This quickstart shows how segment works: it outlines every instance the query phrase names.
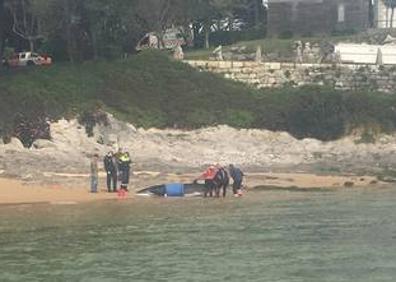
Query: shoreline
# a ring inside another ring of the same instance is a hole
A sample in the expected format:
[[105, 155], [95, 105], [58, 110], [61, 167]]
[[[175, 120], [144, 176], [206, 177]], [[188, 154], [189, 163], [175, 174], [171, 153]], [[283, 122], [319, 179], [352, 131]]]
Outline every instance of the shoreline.
[[[100, 176], [99, 191], [96, 195], [89, 192], [88, 177], [84, 174], [75, 174], [51, 173], [51, 175], [57, 177], [57, 181], [53, 183], [34, 183], [16, 179], [0, 177], [0, 206], [9, 205], [38, 204], [69, 205], [96, 201], [111, 200], [115, 200], [119, 199], [117, 193], [108, 193], [105, 187], [105, 179]], [[388, 184], [380, 181], [375, 176], [365, 176], [319, 175], [307, 173], [290, 173], [246, 172], [245, 184], [248, 190], [253, 190], [256, 188], [265, 188], [288, 191], [292, 190], [299, 191], [305, 191], [314, 190], [321, 188], [333, 190], [353, 188], [378, 187]], [[170, 174], [158, 172], [142, 171], [134, 173], [130, 187], [130, 191], [125, 199], [136, 199], [135, 192], [151, 185], [174, 182], [181, 182], [186, 183], [191, 182], [197, 174]], [[229, 187], [229, 194], [232, 189]]]

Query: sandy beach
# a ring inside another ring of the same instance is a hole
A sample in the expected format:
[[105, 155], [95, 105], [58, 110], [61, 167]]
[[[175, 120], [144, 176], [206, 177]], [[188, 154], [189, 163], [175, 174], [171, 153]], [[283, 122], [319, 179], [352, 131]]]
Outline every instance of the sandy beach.
[[[119, 199], [117, 194], [106, 192], [105, 180], [101, 174], [99, 188], [99, 192], [96, 194], [89, 193], [88, 179], [88, 175], [66, 174], [60, 174], [52, 173], [51, 177], [57, 177], [58, 183], [44, 184], [32, 183], [14, 179], [0, 178], [0, 204], [50, 203], [51, 204], [72, 204], [84, 202], [103, 200], [114, 200]], [[265, 187], [281, 189], [312, 189], [316, 188], [345, 189], [349, 187], [375, 187], [384, 184], [378, 181], [375, 177], [369, 176], [321, 176], [312, 174], [300, 173], [259, 173], [248, 173], [245, 182], [246, 187], [251, 190], [257, 187]], [[190, 182], [197, 175], [192, 173], [179, 175], [173, 174], [166, 174], [158, 172], [141, 171], [135, 173], [131, 184], [130, 191], [127, 197], [130, 199], [135, 197], [135, 192], [150, 185], [174, 182]]]
[[50, 185], [36, 186], [36, 184], [30, 184], [17, 180], [0, 178], [0, 204], [13, 204], [36, 203], [48, 203], [57, 204], [55, 203], [63, 204], [92, 201], [98, 200], [115, 199], [117, 195], [102, 192], [95, 194], [89, 193], [88, 189], [80, 187], [73, 188], [65, 187], [66, 186]]

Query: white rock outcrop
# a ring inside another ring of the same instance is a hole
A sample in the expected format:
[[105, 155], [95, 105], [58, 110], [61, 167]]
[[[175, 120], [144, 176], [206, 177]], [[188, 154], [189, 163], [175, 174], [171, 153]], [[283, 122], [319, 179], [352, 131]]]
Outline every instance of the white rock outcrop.
[[57, 148], [56, 144], [49, 140], [38, 139], [40, 140], [36, 140], [32, 145], [32, 148], [37, 149], [44, 149], [53, 148]]
[[[355, 137], [348, 137], [332, 142], [324, 142], [313, 139], [298, 140], [287, 133], [253, 129], [235, 129], [228, 126], [219, 126], [189, 131], [170, 129], [165, 130], [153, 129], [138, 129], [109, 115], [109, 124], [95, 126], [93, 137], [88, 137], [83, 126], [79, 125], [76, 120], [61, 120], [51, 125], [52, 141], [37, 140], [30, 150], [24, 149], [20, 141], [14, 138], [10, 144], [0, 146], [0, 158], [6, 159], [12, 157], [15, 163], [11, 166], [34, 174], [34, 171], [48, 171], [87, 172], [89, 165], [88, 157], [94, 153], [102, 155], [111, 150], [122, 148], [130, 152], [135, 165], [143, 165], [148, 169], [152, 168], [165, 167], [197, 168], [210, 163], [219, 163], [223, 164], [234, 163], [247, 167], [297, 167], [301, 165], [309, 165], [314, 166], [318, 163], [330, 163], [334, 165], [350, 164], [365, 165], [369, 167], [376, 166], [381, 163], [385, 165], [396, 165], [396, 136], [382, 136], [376, 144], [357, 144]], [[4, 162], [3, 170], [8, 170], [8, 165]]]
[[11, 138], [10, 142], [5, 145], [6, 150], [19, 151], [23, 151], [25, 149], [21, 141], [17, 138]]

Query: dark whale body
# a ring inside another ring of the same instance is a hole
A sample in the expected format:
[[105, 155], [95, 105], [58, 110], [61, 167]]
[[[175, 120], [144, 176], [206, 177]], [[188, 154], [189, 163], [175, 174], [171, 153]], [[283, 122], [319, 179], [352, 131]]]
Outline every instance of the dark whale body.
[[199, 196], [203, 196], [205, 187], [204, 184], [192, 183], [185, 184], [179, 183], [174, 183], [172, 184], [164, 184], [151, 186], [147, 188], [141, 190], [136, 193], [140, 196], [157, 197], [186, 197]]

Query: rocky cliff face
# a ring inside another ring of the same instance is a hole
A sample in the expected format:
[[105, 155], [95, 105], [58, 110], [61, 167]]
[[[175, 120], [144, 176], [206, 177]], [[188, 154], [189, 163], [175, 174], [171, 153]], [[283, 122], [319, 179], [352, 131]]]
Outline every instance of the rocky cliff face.
[[239, 130], [225, 126], [221, 126], [191, 131], [148, 129], [150, 130], [137, 129], [131, 125], [117, 120], [109, 114], [109, 126], [95, 126], [93, 137], [87, 137], [85, 130], [74, 120], [70, 121], [62, 120], [51, 125], [52, 141], [37, 140], [31, 149], [25, 149], [17, 139], [13, 139], [11, 143], [6, 145], [0, 144], [0, 172], [12, 176], [30, 178], [36, 178], [43, 174], [52, 172], [73, 173], [87, 173], [89, 169], [89, 156], [96, 152], [102, 155], [111, 150], [115, 151], [120, 147], [131, 152], [135, 169], [167, 171], [196, 169], [210, 163], [219, 163], [224, 164], [235, 163], [246, 168], [266, 170], [280, 169], [330, 171], [343, 172], [363, 170], [367, 172], [396, 165], [396, 136], [380, 136], [375, 144], [358, 144], [357, 138], [349, 137], [333, 142], [323, 142], [312, 139], [298, 140], [286, 133], [261, 130]]

